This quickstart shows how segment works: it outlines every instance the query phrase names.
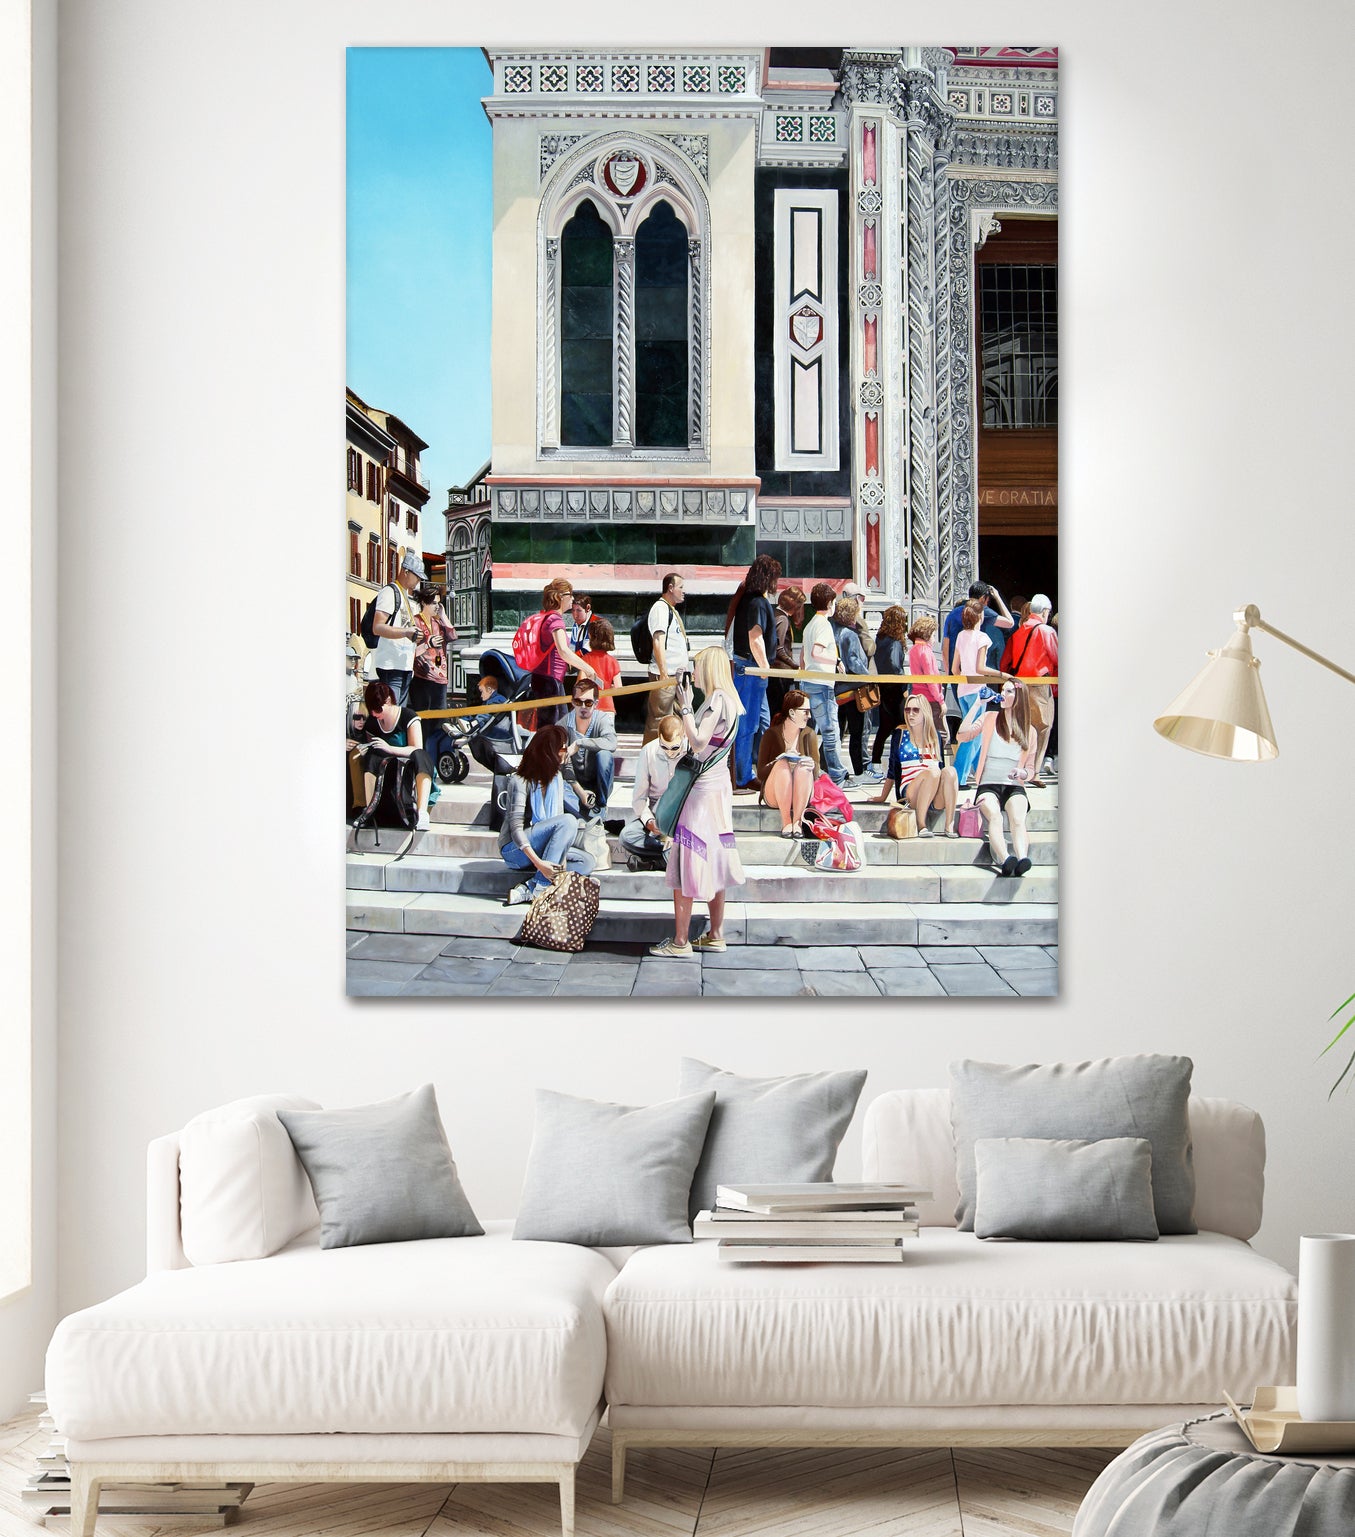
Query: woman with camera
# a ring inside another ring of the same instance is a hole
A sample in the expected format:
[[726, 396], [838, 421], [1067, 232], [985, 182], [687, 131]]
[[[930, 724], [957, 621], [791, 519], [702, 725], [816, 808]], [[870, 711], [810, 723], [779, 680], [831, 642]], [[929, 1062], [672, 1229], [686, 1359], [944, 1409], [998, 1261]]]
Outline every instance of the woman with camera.
[[[745, 874], [736, 848], [732, 823], [733, 789], [726, 761], [733, 746], [743, 708], [734, 684], [729, 658], [723, 647], [707, 647], [695, 657], [694, 684], [706, 697], [700, 715], [694, 717], [690, 685], [679, 688], [676, 705], [690, 751], [700, 762], [700, 772], [690, 788], [675, 825], [667, 866], [667, 883], [673, 892], [675, 936], [651, 948], [649, 954], [662, 957], [691, 956], [695, 950], [724, 951], [723, 923], [726, 887], [743, 884]], [[693, 903], [698, 900], [706, 902], [710, 915], [709, 930], [693, 945], [688, 939]]]
[[[980, 719], [962, 730], [960, 739], [979, 742], [976, 805], [984, 818], [991, 856], [1000, 876], [1022, 877], [1030, 870], [1027, 787], [1035, 780], [1039, 734], [1033, 722], [1030, 693], [1023, 683], [1009, 678], [1002, 683], [996, 710], [991, 702]], [[1014, 852], [1009, 854], [1003, 832], [1003, 812], [1009, 821]]]

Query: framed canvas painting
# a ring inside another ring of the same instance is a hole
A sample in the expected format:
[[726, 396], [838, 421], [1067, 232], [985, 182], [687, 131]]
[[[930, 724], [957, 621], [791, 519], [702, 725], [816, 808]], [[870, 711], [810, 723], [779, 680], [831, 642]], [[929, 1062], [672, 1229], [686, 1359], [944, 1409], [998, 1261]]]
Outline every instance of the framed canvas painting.
[[1058, 578], [1058, 50], [1038, 47], [545, 47], [348, 51], [348, 321], [345, 496], [348, 993], [391, 996], [1031, 996], [1057, 993], [1059, 795]]

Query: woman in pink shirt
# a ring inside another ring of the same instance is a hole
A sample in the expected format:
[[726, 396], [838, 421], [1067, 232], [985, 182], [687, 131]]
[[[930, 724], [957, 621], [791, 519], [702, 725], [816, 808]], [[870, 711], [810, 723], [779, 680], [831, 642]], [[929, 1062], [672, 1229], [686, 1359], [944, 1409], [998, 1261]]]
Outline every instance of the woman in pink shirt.
[[[951, 664], [954, 674], [1001, 677], [1000, 673], [986, 664], [989, 636], [980, 628], [985, 605], [983, 599], [971, 599], [966, 603], [962, 616], [962, 629], [955, 642]], [[964, 741], [956, 750], [955, 764], [960, 786], [964, 788], [970, 771], [977, 762], [979, 750], [978, 739]], [[955, 686], [963, 722], [984, 685], [980, 683], [962, 683]]]

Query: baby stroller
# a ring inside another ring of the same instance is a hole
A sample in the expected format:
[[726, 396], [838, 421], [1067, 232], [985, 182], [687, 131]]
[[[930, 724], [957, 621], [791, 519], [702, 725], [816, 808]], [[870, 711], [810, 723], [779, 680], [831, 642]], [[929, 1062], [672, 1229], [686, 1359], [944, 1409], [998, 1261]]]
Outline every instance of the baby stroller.
[[[517, 712], [497, 712], [482, 716], [461, 716], [435, 723], [436, 729], [431, 733], [429, 749], [438, 779], [447, 784], [461, 783], [468, 775], [472, 757], [483, 763], [497, 753], [516, 757], [521, 753], [526, 735], [520, 724]], [[530, 694], [531, 675], [519, 667], [511, 656], [502, 651], [489, 650], [479, 657], [478, 676], [494, 678], [498, 692], [511, 702], [526, 698]], [[473, 689], [469, 702], [476, 702], [479, 694]]]

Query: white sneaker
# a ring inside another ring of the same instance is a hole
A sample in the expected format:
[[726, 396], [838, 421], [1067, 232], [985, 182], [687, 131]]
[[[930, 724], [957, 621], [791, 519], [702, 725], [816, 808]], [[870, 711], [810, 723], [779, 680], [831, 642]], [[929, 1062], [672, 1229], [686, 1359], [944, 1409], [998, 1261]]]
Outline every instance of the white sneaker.
[[527, 903], [532, 899], [527, 882], [523, 882], [509, 890], [503, 905], [510, 907]]
[[683, 957], [693, 956], [694, 952], [692, 945], [688, 943], [678, 944], [675, 939], [670, 938], [650, 947], [648, 953], [652, 956], [664, 958]]
[[425, 810], [418, 813], [415, 831], [426, 831], [430, 830], [430, 818], [428, 812]]

